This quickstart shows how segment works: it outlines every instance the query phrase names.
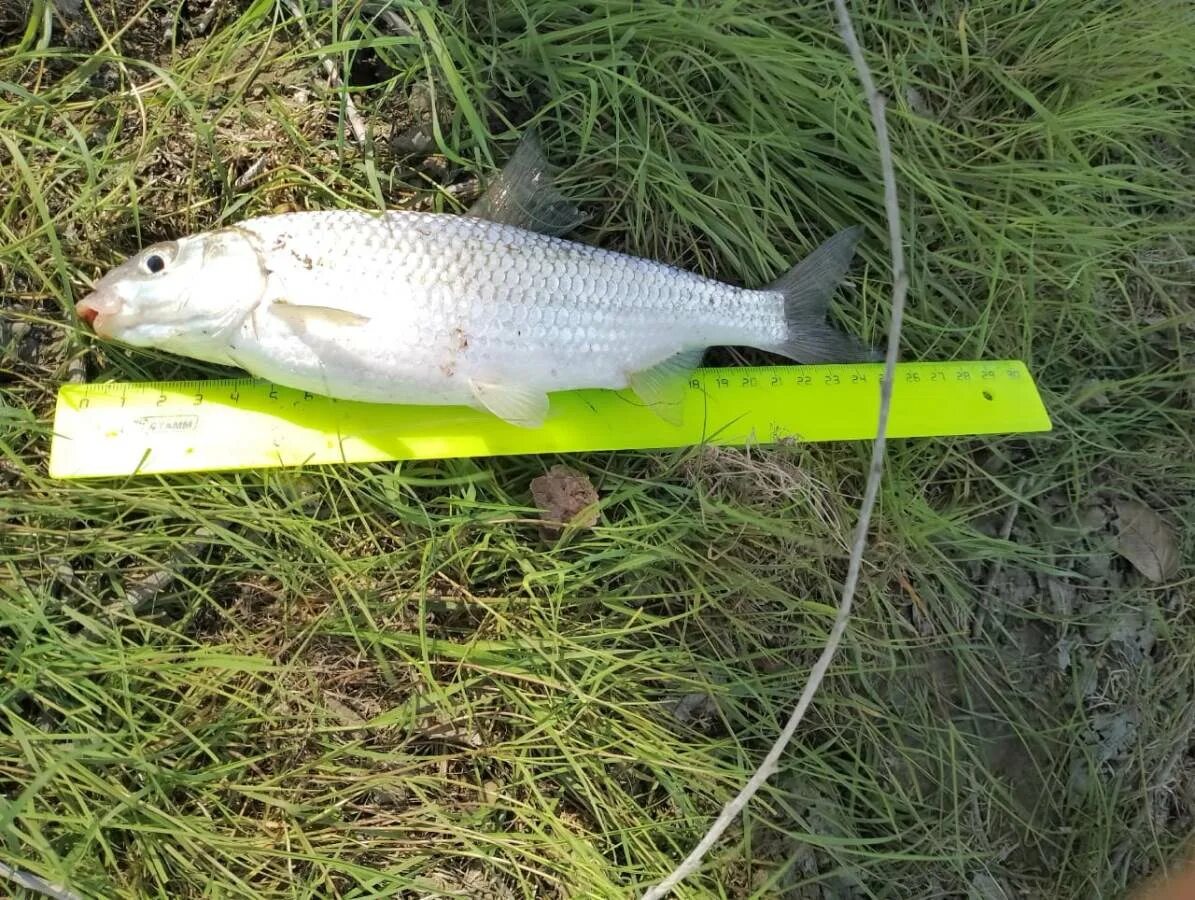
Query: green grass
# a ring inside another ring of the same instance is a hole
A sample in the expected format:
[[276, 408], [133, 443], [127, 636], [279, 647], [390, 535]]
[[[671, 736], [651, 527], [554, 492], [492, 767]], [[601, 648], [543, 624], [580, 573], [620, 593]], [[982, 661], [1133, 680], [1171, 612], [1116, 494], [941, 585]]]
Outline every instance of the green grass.
[[[0, 58], [0, 376], [0, 860], [93, 897], [624, 897], [668, 872], [755, 766], [782, 723], [829, 628], [868, 452], [863, 445], [572, 458], [602, 492], [602, 524], [545, 545], [535, 524], [528, 483], [556, 459], [525, 458], [70, 483], [46, 478], [50, 414], [57, 386], [77, 372], [91, 379], [196, 378], [219, 370], [161, 354], [113, 349], [85, 336], [69, 310], [89, 279], [147, 242], [280, 208], [460, 207], [438, 187], [491, 171], [534, 117], [569, 192], [594, 213], [582, 238], [754, 285], [774, 276], [843, 225], [866, 225], [862, 262], [835, 307], [843, 326], [879, 341], [890, 290], [873, 128], [827, 4], [744, 2], [564, 4], [557, 0], [395, 5], [413, 32], [403, 36], [355, 5], [305, 6], [313, 47], [285, 9], [267, 1], [219, 3], [203, 34], [192, 33], [208, 5], [92, 0], [76, 18], [44, 17], [40, 0], [0, 20], [9, 47]], [[904, 358], [1018, 357], [1030, 362], [1056, 423], [1049, 436], [894, 443], [851, 633], [783, 766], [682, 897], [1110, 897], [1166, 862], [1192, 830], [1195, 627], [1189, 564], [1168, 584], [1147, 583], [1111, 550], [1115, 528], [1092, 511], [1134, 496], [1172, 523], [1190, 561], [1195, 514], [1191, 356], [1195, 93], [1190, 12], [1177, 3], [980, 2], [852, 5], [889, 111], [912, 279]], [[324, 53], [351, 74], [352, 96], [374, 135], [371, 155], [356, 148], [317, 64]], [[439, 162], [395, 154], [388, 137], [412, 124], [412, 90], [433, 107]], [[264, 154], [261, 176], [240, 188], [236, 180]]]

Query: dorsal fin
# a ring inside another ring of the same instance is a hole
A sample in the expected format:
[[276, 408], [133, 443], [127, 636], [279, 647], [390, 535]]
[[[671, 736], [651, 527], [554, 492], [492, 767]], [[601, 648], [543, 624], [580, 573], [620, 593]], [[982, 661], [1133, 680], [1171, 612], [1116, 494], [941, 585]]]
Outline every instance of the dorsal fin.
[[539, 139], [534, 130], [527, 130], [511, 158], [469, 210], [467, 215], [517, 227], [551, 236], [561, 236], [571, 231], [587, 217], [560, 193], [553, 182]]

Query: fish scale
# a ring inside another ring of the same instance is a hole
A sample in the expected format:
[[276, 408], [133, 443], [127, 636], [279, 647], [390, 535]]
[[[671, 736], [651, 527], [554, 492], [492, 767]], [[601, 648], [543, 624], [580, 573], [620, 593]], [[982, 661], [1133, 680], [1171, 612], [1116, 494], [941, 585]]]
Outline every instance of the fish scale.
[[[341, 328], [337, 340], [364, 338], [374, 348], [365, 354], [382, 364], [333, 373], [325, 360], [313, 360], [312, 378], [344, 379], [345, 399], [411, 401], [395, 392], [395, 383], [410, 378], [396, 351], [426, 366], [429, 346], [453, 353], [462, 333], [468, 340], [468, 355], [479, 377], [499, 377], [516, 372], [544, 391], [586, 386], [626, 387], [628, 377], [686, 349], [720, 343], [776, 345], [784, 338], [783, 302], [779, 294], [743, 290], [660, 264], [503, 225], [448, 214], [304, 212], [245, 221], [239, 227], [268, 248], [262, 259], [276, 282], [269, 290], [299, 306], [335, 306], [371, 319], [367, 337]], [[277, 345], [296, 345], [286, 355], [293, 356], [306, 338], [290, 329], [265, 329], [269, 340], [257, 353], [277, 352]], [[467, 370], [458, 366], [452, 378], [460, 383], [459, 402], [468, 401]], [[242, 338], [263, 337], [262, 316], [246, 324]], [[407, 329], [411, 310], [418, 310], [418, 330]], [[544, 377], [524, 364], [533, 356]]]
[[859, 229], [840, 232], [773, 284], [756, 290], [723, 283], [672, 266], [564, 239], [581, 217], [552, 187], [536, 143], [525, 141], [468, 215], [410, 212], [311, 211], [265, 216], [147, 248], [104, 276], [77, 306], [80, 315], [103, 337], [238, 367], [282, 385], [341, 399], [385, 403], [470, 405], [531, 428], [544, 422], [552, 392], [583, 388], [630, 389], [665, 418], [679, 413], [685, 375], [710, 345], [750, 345], [806, 363], [874, 359], [871, 349], [833, 329], [825, 320], [826, 308], [853, 255]]

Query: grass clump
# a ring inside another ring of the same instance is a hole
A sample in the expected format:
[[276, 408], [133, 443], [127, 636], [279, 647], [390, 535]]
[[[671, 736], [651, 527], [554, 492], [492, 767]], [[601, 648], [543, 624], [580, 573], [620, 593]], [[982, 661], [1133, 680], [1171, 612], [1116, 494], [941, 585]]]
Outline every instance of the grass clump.
[[[870, 122], [828, 8], [816, 4], [480, 3], [303, 6], [305, 30], [285, 3], [104, 2], [0, 15], [8, 48], [0, 62], [0, 309], [4, 358], [0, 437], [0, 783], [0, 860], [91, 896], [619, 896], [666, 873], [745, 778], [776, 732], [827, 632], [867, 455], [864, 446], [605, 454], [575, 459], [602, 495], [601, 524], [545, 545], [532, 516], [529, 482], [557, 460], [520, 458], [82, 483], [52, 483], [44, 473], [53, 395], [63, 380], [203, 377], [219, 370], [162, 354], [97, 346], [69, 314], [86, 280], [148, 242], [283, 208], [456, 208], [534, 118], [570, 192], [595, 213], [583, 238], [751, 285], [765, 282], [846, 224], [869, 228], [855, 282], [837, 301], [840, 322], [874, 341], [886, 320], [884, 228]], [[1116, 553], [1118, 499], [1145, 503], [1190, 553], [1192, 507], [1192, 85], [1187, 12], [1174, 4], [987, 2], [859, 10], [857, 26], [886, 94], [908, 229], [912, 285], [905, 358], [1019, 357], [1031, 363], [1057, 424], [1048, 437], [896, 443], [849, 643], [779, 774], [685, 896], [1109, 896], [1164, 863], [1191, 829], [1192, 613], [1185, 578], [1150, 583]], [[347, 95], [372, 134], [364, 151], [344, 123]], [[332, 58], [347, 87], [328, 86], [321, 57]]]

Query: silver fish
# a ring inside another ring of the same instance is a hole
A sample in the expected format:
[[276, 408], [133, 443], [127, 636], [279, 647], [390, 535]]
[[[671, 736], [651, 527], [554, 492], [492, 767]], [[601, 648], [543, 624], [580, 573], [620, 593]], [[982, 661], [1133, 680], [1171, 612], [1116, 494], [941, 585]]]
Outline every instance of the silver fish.
[[659, 263], [563, 239], [583, 217], [554, 188], [535, 138], [525, 138], [504, 170], [466, 216], [398, 211], [380, 214], [352, 211], [300, 212], [254, 218], [217, 230], [152, 245], [103, 276], [75, 309], [100, 337], [241, 368], [279, 384], [347, 400], [474, 406], [520, 426], [537, 427], [549, 413], [549, 393], [580, 388], [631, 389], [669, 421], [678, 418], [685, 377], [711, 345], [749, 345], [807, 363], [877, 358], [870, 349], [826, 323], [827, 306], [852, 257], [861, 229], [848, 229], [832, 237], [791, 271], [758, 291], [737, 287]]

